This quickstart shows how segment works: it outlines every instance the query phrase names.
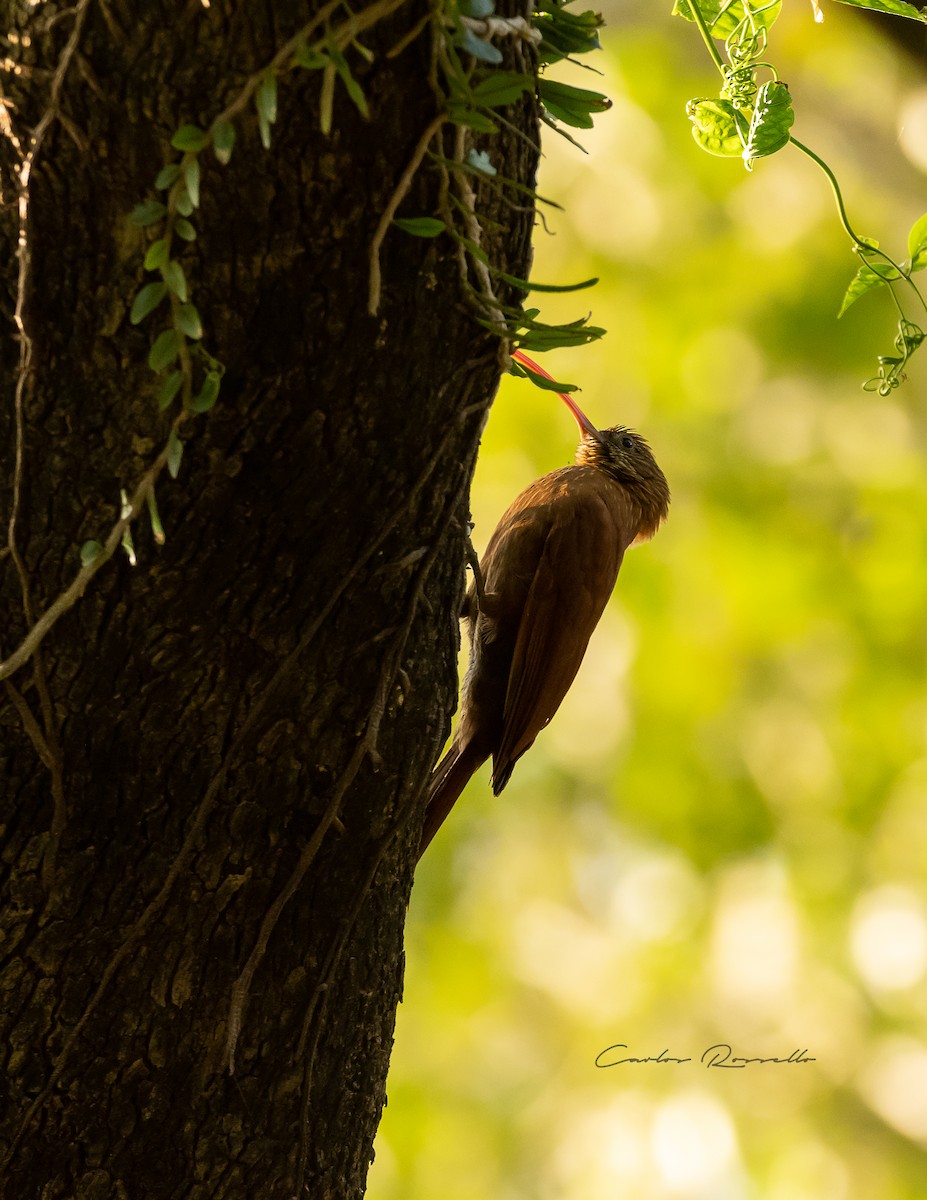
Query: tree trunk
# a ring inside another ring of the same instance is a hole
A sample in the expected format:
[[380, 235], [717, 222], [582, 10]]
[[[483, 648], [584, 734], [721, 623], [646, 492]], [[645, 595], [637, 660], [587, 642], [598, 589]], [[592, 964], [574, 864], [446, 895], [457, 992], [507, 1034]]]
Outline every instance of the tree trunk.
[[[254, 116], [239, 118], [233, 159], [225, 168], [204, 152], [197, 240], [181, 256], [211, 351], [227, 365], [217, 407], [182, 424], [184, 452], [177, 479], [157, 477], [165, 546], [140, 518], [133, 527], [137, 566], [120, 550], [92, 579], [26, 665], [0, 686], [0, 1193], [6, 1199], [359, 1197], [381, 1108], [402, 973], [402, 934], [421, 822], [420, 791], [447, 733], [453, 703], [469, 485], [480, 430], [500, 373], [500, 342], [474, 320], [455, 243], [389, 230], [382, 245], [382, 297], [377, 317], [367, 314], [370, 240], [435, 112], [429, 27], [388, 57], [431, 11], [422, 2], [380, 1], [362, 41], [374, 58], [345, 52], [370, 107], [366, 121], [336, 78], [331, 135], [319, 132], [323, 71], [283, 73], [270, 151], [263, 150]], [[168, 309], [135, 327], [128, 320], [151, 235], [128, 220], [162, 165], [180, 158], [168, 143], [180, 124], [208, 124], [320, 6], [262, 0], [95, 0], [71, 8], [6, 6], [23, 72], [11, 82], [13, 130], [21, 140], [50, 112], [29, 181], [23, 317], [31, 357], [19, 392], [20, 343], [8, 336], [1, 347], [0, 504], [13, 533], [0, 561], [0, 656], [8, 656], [76, 575], [83, 542], [104, 539], [167, 438], [173, 413], [158, 411], [147, 353]], [[510, 210], [478, 188], [495, 262], [525, 276], [533, 213]], [[18, 296], [16, 145], [4, 138], [4, 318], [11, 321]], [[500, 172], [531, 184], [537, 157], [530, 144], [505, 128], [491, 143]], [[399, 214], [434, 213], [442, 177], [426, 158]], [[534, 134], [534, 99], [506, 109], [507, 119]], [[533, 70], [526, 49], [509, 41], [505, 66]], [[447, 125], [443, 151], [452, 155], [459, 134]], [[349, 12], [330, 5], [332, 25]]]

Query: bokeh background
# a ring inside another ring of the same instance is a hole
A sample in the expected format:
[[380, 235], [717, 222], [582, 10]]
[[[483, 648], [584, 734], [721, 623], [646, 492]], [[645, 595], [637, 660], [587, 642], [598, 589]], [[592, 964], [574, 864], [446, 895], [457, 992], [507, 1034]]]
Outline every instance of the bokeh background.
[[[861, 390], [896, 333], [890, 300], [873, 294], [835, 320], [855, 263], [823, 174], [792, 148], [746, 172], [740, 163], [707, 157], [689, 135], [686, 100], [716, 93], [716, 75], [694, 28], [651, 2], [623, 2], [607, 10], [598, 80], [581, 72], [557, 74], [608, 93], [615, 105], [583, 139], [587, 157], [548, 131], [539, 190], [564, 205], [538, 233], [534, 278], [553, 283], [600, 275], [596, 290], [543, 302], [543, 314], [568, 319], [587, 311], [610, 331], [604, 342], [542, 359], [555, 376], [582, 384], [580, 401], [597, 424], [627, 423], [646, 432], [674, 490], [670, 521], [652, 543], [628, 553], [614, 597], [570, 695], [497, 801], [480, 773], [427, 854], [417, 876], [408, 926], [406, 988], [369, 1195], [375, 1200], [709, 1200], [913, 1200], [927, 1193], [927, 371], [916, 359], [905, 385], [886, 399]], [[908, 228], [927, 208], [927, 54], [908, 58], [851, 10], [829, 3], [821, 26], [806, 3], [788, 0], [767, 54], [791, 88], [798, 116], [793, 132], [836, 169], [854, 225], [902, 258]], [[532, 479], [571, 460], [573, 421], [554, 396], [508, 378], [493, 409], [472, 494], [478, 549], [508, 503]], [[812, 1063], [707, 1070], [698, 1060], [716, 1042], [746, 1057], [806, 1052]], [[595, 1067], [596, 1055], [617, 1042], [632, 1056], [692, 1057], [692, 1063]]]

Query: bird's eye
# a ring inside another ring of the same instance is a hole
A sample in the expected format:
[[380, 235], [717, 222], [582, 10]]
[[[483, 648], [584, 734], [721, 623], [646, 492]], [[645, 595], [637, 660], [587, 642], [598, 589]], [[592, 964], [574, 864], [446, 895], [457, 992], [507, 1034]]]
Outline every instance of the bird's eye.
[[634, 448], [635, 442], [633, 438], [628, 436], [624, 436], [621, 443], [624, 448], [629, 450]]

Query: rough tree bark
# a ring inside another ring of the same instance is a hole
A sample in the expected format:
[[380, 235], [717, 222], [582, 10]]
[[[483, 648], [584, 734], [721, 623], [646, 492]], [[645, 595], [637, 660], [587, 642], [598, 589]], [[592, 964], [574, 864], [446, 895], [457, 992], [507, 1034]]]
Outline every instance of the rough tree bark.
[[[383, 246], [383, 300], [378, 318], [366, 314], [369, 244], [378, 219], [436, 108], [427, 27], [393, 58], [386, 55], [429, 13], [422, 0], [397, 0], [364, 37], [374, 60], [351, 59], [372, 111], [365, 122], [338, 84], [331, 136], [319, 133], [319, 72], [297, 72], [280, 82], [280, 113], [269, 154], [249, 117], [227, 168], [204, 164], [198, 239], [184, 258], [212, 349], [228, 366], [218, 407], [187, 422], [180, 478], [158, 480], [167, 544], [158, 548], [141, 519], [135, 527], [138, 566], [117, 554], [23, 668], [0, 686], [0, 1191], [4, 1199], [359, 1197], [381, 1108], [402, 973], [402, 933], [421, 818], [419, 794], [447, 731], [455, 693], [456, 609], [462, 591], [467, 492], [480, 430], [500, 373], [500, 344], [472, 319], [454, 244], [390, 232]], [[164, 443], [169, 419], [158, 412], [146, 359], [152, 326], [131, 327], [128, 307], [141, 282], [146, 235], [127, 219], [165, 160], [172, 131], [184, 120], [204, 125], [320, 6], [280, 0], [84, 0], [75, 7], [17, 2], [1, 6], [22, 71], [6, 89], [19, 146], [53, 106], [29, 184], [29, 275], [23, 315], [33, 352], [18, 405], [16, 145], [3, 137], [3, 340], [0, 349], [0, 506], [13, 535], [0, 556], [0, 658], [74, 578], [82, 541], [105, 536], [118, 516], [119, 487], [132, 488]], [[525, 276], [533, 213], [500, 208], [489, 192], [479, 202], [500, 224], [492, 251], [502, 268]], [[493, 140], [493, 157], [508, 176], [532, 182], [536, 152], [509, 130]], [[402, 212], [433, 212], [440, 179], [425, 166]], [[533, 100], [509, 108], [509, 120], [533, 130]], [[530, 65], [527, 49], [506, 46], [507, 66]], [[54, 78], [66, 45], [76, 37], [66, 72]]]

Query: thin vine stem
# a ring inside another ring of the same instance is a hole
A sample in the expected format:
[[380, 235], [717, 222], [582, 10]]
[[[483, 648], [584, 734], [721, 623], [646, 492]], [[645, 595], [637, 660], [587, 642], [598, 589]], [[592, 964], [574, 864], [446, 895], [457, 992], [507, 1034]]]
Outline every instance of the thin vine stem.
[[867, 246], [866, 240], [858, 235], [850, 224], [839, 185], [835, 175], [825, 161], [807, 146], [794, 137], [790, 137], [791, 144], [817, 164], [827, 177], [832, 188], [840, 219], [846, 233], [857, 247], [872, 248]]
[[[845, 207], [840, 187], [835, 175], [826, 162], [806, 145], [795, 138], [790, 137], [791, 144], [817, 164], [827, 177], [832, 189], [841, 223], [848, 236], [854, 243], [854, 247], [858, 253], [878, 256], [899, 273], [899, 277], [908, 283], [917, 296], [922, 306], [927, 312], [927, 301], [911, 277], [889, 254], [878, 247], [872, 246], [866, 239], [859, 236], [850, 223]], [[904, 318], [904, 314], [891, 286], [892, 280], [885, 279], [900, 317]]]

